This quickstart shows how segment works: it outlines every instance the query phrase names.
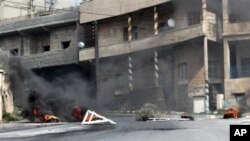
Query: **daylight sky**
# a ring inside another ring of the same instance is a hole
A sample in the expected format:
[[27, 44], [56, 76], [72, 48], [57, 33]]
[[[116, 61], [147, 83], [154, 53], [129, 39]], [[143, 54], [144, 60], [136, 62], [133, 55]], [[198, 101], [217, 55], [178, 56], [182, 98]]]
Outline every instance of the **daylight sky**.
[[79, 5], [80, 2], [82, 2], [82, 0], [71, 0], [72, 5], [74, 6]]

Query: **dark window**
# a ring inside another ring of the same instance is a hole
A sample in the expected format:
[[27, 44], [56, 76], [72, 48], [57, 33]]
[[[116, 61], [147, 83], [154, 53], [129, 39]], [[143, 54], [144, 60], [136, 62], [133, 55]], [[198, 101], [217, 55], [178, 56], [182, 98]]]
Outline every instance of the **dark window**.
[[180, 65], [179, 63], [178, 70], [178, 76], [179, 80], [186, 80], [187, 78], [187, 64], [185, 63], [181, 63]]
[[124, 41], [128, 41], [128, 27], [124, 27], [126, 28], [123, 28], [123, 39]]
[[201, 12], [199, 11], [191, 11], [190, 13], [189, 11], [187, 17], [188, 15], [187, 19], [188, 17], [188, 25], [191, 25], [200, 24], [201, 16]]
[[132, 29], [132, 39], [138, 39], [138, 27], [137, 26], [133, 26]]
[[242, 76], [250, 76], [250, 58], [245, 58], [241, 59], [241, 64]]
[[65, 49], [69, 47], [70, 45], [70, 41], [66, 41], [61, 43], [62, 49]]
[[10, 50], [10, 52], [11, 54], [16, 56], [17, 54], [18, 56], [19, 50], [17, 49], [14, 49]]
[[215, 61], [209, 61], [208, 67], [209, 71], [209, 77], [211, 78], [215, 78], [219, 77], [220, 73], [220, 67], [219, 62]]
[[43, 52], [47, 52], [50, 51], [50, 46], [44, 46], [42, 47], [43, 51]]

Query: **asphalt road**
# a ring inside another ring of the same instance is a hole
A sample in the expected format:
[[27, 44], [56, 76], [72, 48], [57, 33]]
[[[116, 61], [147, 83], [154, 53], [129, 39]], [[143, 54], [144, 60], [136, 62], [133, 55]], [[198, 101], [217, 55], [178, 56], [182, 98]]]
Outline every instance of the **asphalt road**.
[[[65, 123], [58, 125], [32, 126], [24, 128], [22, 124], [16, 125], [15, 128], [0, 129], [0, 140], [7, 141], [131, 141], [196, 141], [229, 141], [229, 128], [230, 124], [242, 124], [242, 119], [237, 120], [231, 119], [227, 120], [221, 119], [200, 119], [193, 121], [178, 121], [140, 122], [136, 122], [133, 117], [117, 117], [112, 119], [118, 123], [115, 127], [109, 126], [98, 126], [90, 128], [81, 127], [80, 123]], [[44, 132], [43, 136], [38, 134]]]

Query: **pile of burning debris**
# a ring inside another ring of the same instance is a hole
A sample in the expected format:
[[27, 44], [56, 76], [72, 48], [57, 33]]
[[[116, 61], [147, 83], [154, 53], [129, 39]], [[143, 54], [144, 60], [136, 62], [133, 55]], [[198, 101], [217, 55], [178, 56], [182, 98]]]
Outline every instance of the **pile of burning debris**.
[[[50, 107], [47, 103], [44, 103], [44, 101], [42, 97], [41, 97], [42, 95], [35, 91], [30, 91], [28, 98], [28, 105], [22, 112], [23, 117], [28, 119], [32, 122], [39, 122], [37, 121], [44, 122], [58, 122], [60, 121], [59, 117], [56, 116], [52, 113], [58, 113], [51, 108]], [[75, 118], [77, 120], [79, 120], [80, 115], [79, 117], [76, 113], [72, 114]], [[72, 108], [74, 109], [73, 106]], [[81, 113], [83, 112], [82, 110]]]
[[27, 118], [28, 119], [32, 122], [47, 122], [45, 123], [52, 122], [59, 122], [62, 120], [74, 122], [82, 122], [82, 124], [92, 124], [105, 123], [116, 124], [116, 123], [109, 119], [96, 113], [93, 111], [91, 111], [86, 108], [82, 106], [75, 105], [71, 107], [71, 112], [66, 113], [65, 110], [63, 116], [59, 117], [60, 115], [61, 114], [56, 115], [56, 114], [54, 116], [54, 113], [58, 113], [57, 111], [53, 110], [53, 108], [48, 108], [51, 106], [46, 105], [42, 100], [41, 96], [38, 92], [32, 91], [29, 93], [28, 102], [28, 107], [23, 110], [22, 113], [23, 117]]
[[230, 109], [225, 110], [223, 114], [223, 118], [225, 119], [230, 118], [235, 118], [236, 119], [241, 117], [242, 113], [243, 112], [239, 109], [241, 108], [228, 108]]

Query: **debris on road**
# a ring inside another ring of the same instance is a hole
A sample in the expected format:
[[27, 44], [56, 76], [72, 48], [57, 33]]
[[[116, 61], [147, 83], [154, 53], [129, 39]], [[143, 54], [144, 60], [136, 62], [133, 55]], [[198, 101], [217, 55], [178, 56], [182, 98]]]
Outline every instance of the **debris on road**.
[[193, 122], [194, 118], [194, 117], [190, 115], [182, 115], [181, 118], [184, 119], [192, 120]]
[[93, 111], [88, 110], [85, 115], [81, 124], [84, 125], [90, 125], [105, 124], [116, 125], [116, 122], [113, 121], [105, 117], [100, 115]]

